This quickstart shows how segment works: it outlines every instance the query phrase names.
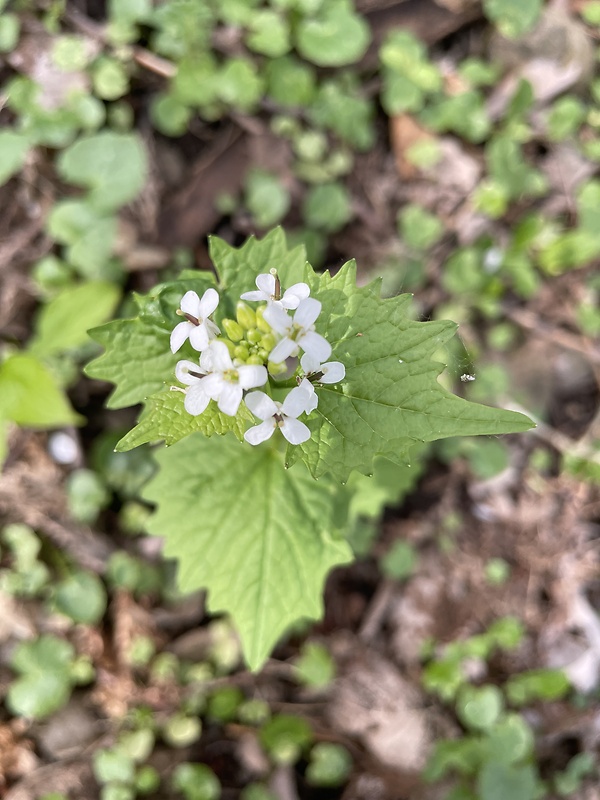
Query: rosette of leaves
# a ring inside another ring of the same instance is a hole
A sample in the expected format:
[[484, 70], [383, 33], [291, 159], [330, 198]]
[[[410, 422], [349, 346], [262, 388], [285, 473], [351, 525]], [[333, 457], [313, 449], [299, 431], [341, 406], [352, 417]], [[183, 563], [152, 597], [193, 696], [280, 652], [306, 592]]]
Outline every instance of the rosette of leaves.
[[[533, 424], [523, 415], [470, 403], [449, 393], [436, 380], [443, 367], [431, 357], [455, 333], [452, 322], [414, 322], [409, 313], [410, 296], [381, 299], [380, 281], [358, 288], [354, 261], [345, 264], [335, 276], [316, 273], [306, 261], [304, 247], [288, 249], [283, 231], [277, 229], [261, 240], [249, 239], [239, 250], [214, 237], [209, 246], [217, 275], [187, 271], [176, 281], [158, 286], [147, 296], [137, 296], [138, 315], [132, 319], [114, 321], [91, 332], [106, 351], [88, 367], [88, 374], [117, 385], [107, 403], [112, 408], [144, 403], [138, 424], [116, 447], [126, 450], [146, 442], [163, 441], [172, 447], [157, 452], [159, 471], [144, 490], [144, 497], [158, 506], [148, 524], [149, 532], [165, 537], [165, 555], [179, 560], [179, 584], [184, 591], [208, 588], [210, 610], [230, 613], [239, 631], [249, 667], [258, 669], [284, 631], [298, 618], [317, 618], [322, 611], [321, 590], [328, 570], [353, 558], [344, 534], [349, 498], [345, 485], [352, 471], [372, 474], [374, 457], [383, 456], [397, 464], [409, 464], [412, 445], [455, 435], [497, 434], [526, 430]], [[255, 277], [273, 268], [277, 269], [283, 288], [304, 280], [323, 307], [317, 329], [333, 346], [332, 358], [345, 364], [346, 378], [338, 385], [316, 386], [320, 405], [305, 419], [312, 436], [304, 445], [284, 447], [280, 436], [254, 448], [243, 441], [243, 432], [254, 422], [243, 404], [234, 418], [222, 415], [213, 402], [200, 417], [186, 414], [183, 394], [169, 390], [180, 355], [171, 354], [168, 337], [177, 321], [176, 312], [183, 294], [190, 289], [201, 295], [212, 285], [222, 297], [214, 321], [231, 317], [241, 293], [253, 288]]]

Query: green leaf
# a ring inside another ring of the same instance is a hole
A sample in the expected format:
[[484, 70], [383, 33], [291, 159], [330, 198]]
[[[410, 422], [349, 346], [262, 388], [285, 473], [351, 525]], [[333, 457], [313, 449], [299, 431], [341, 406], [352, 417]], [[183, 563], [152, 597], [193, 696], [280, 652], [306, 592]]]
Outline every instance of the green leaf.
[[0, 185], [6, 183], [10, 177], [19, 171], [23, 165], [31, 144], [29, 137], [17, 132], [10, 130], [5, 130], [0, 132]]
[[[306, 257], [304, 247], [300, 245], [290, 250], [287, 245], [285, 234], [281, 228], [276, 228], [260, 240], [252, 236], [239, 248], [235, 248], [216, 237], [210, 237], [209, 244], [210, 255], [219, 277], [219, 290], [228, 293], [234, 300], [244, 292], [254, 288], [254, 280], [259, 274], [268, 272], [272, 267], [283, 273], [288, 286], [295, 282], [304, 280]], [[228, 312], [233, 315], [234, 306]]]
[[189, 290], [195, 290], [201, 296], [208, 287], [214, 284], [212, 277], [198, 273], [198, 277], [190, 280], [175, 282], [166, 286], [160, 285], [145, 297], [135, 296], [140, 315], [133, 319], [117, 320], [90, 331], [90, 337], [106, 348], [106, 352], [87, 366], [85, 371], [91, 377], [115, 383], [116, 387], [107, 402], [108, 408], [120, 408], [142, 402], [151, 395], [165, 388], [165, 384], [174, 380], [175, 364], [186, 355], [171, 353], [169, 346], [170, 332], [178, 321], [175, 312], [184, 293]]
[[[293, 463], [300, 455], [316, 478], [328, 472], [344, 482], [351, 471], [372, 472], [373, 457], [382, 455], [397, 463], [405, 462], [407, 449], [411, 443], [430, 441], [455, 435], [494, 435], [527, 430], [534, 424], [523, 415], [470, 403], [447, 392], [436, 380], [443, 367], [431, 357], [454, 333], [455, 325], [449, 322], [414, 322], [408, 314], [409, 295], [382, 300], [379, 295], [380, 281], [361, 288], [356, 287], [356, 269], [353, 262], [348, 262], [333, 279], [328, 273], [307, 276], [312, 295], [322, 302], [321, 320], [327, 320], [327, 327], [317, 324], [318, 332], [324, 334], [333, 347], [332, 360], [342, 361], [346, 368], [346, 378], [341, 386], [324, 385], [317, 388], [319, 406], [307, 423], [314, 435], [303, 445], [288, 448], [288, 463]], [[282, 277], [285, 286], [287, 280], [284, 271]]]
[[42, 428], [50, 428], [82, 423], [82, 418], [73, 411], [67, 399], [59, 387], [54, 377], [40, 361], [31, 354], [14, 354], [0, 365], [0, 419], [13, 421], [21, 425]]
[[295, 677], [303, 685], [314, 688], [321, 689], [329, 685], [335, 677], [336, 671], [335, 663], [328, 651], [324, 646], [313, 642], [306, 642], [301, 649], [301, 653], [295, 664]]
[[496, 24], [501, 34], [510, 38], [517, 38], [528, 32], [536, 24], [542, 9], [542, 0], [483, 0], [484, 11], [489, 20]]
[[98, 577], [92, 573], [81, 571], [73, 574], [58, 584], [55, 591], [54, 602], [56, 609], [76, 622], [93, 625], [101, 619], [106, 609], [106, 592], [102, 583]]
[[476, 730], [489, 730], [497, 721], [503, 709], [504, 703], [502, 693], [498, 687], [493, 685], [486, 685], [479, 687], [474, 687], [469, 685], [462, 688], [458, 695], [456, 708], [458, 716], [467, 727]]
[[273, 58], [281, 57], [289, 52], [291, 46], [289, 24], [285, 18], [273, 10], [261, 10], [251, 13], [248, 23], [250, 30], [246, 38], [246, 42], [249, 48], [255, 52]]
[[290, 194], [281, 181], [276, 175], [259, 169], [250, 171], [246, 179], [245, 194], [245, 201], [257, 224], [261, 228], [267, 228], [279, 222], [287, 213], [291, 205]]
[[329, 480], [315, 482], [302, 464], [285, 471], [280, 455], [266, 446], [251, 448], [237, 443], [233, 437], [207, 439], [196, 434], [157, 454], [160, 470], [144, 491], [144, 499], [159, 505], [148, 525], [149, 532], [165, 539], [165, 555], [179, 560], [179, 586], [184, 593], [206, 587], [210, 612], [228, 611], [240, 634], [247, 662], [252, 670], [258, 670], [279, 638], [291, 624], [302, 618], [318, 618], [322, 611], [321, 595], [325, 576], [332, 567], [350, 561], [351, 553], [347, 544], [332, 537], [335, 487]]
[[536, 774], [533, 767], [529, 765], [517, 767], [501, 762], [487, 761], [478, 776], [477, 787], [481, 800], [524, 800], [534, 800], [538, 795], [536, 791], [537, 787]]
[[250, 112], [258, 102], [263, 90], [263, 82], [253, 61], [242, 57], [229, 59], [218, 76], [217, 87], [220, 99], [225, 103], [246, 112]]
[[439, 240], [445, 228], [439, 218], [416, 204], [409, 204], [403, 208], [398, 217], [398, 226], [400, 234], [408, 246], [417, 250], [425, 250], [434, 245]]
[[16, 46], [19, 39], [21, 25], [18, 16], [12, 13], [2, 13], [0, 16], [0, 53], [10, 53]]
[[146, 407], [136, 427], [120, 440], [116, 447], [117, 451], [126, 451], [148, 442], [153, 443], [164, 441], [166, 445], [171, 445], [193, 433], [200, 432], [207, 436], [215, 434], [224, 434], [231, 430], [241, 442], [245, 428], [255, 419], [242, 403], [235, 417], [222, 414], [218, 409], [215, 402], [211, 402], [206, 410], [200, 416], [193, 416], [184, 410], [184, 394], [173, 391], [163, 391], [148, 397]]
[[356, 14], [344, 3], [329, 3], [323, 5], [319, 14], [315, 18], [305, 17], [299, 21], [296, 31], [296, 45], [299, 53], [307, 60], [324, 67], [335, 67], [355, 63], [365, 54], [371, 38], [369, 26], [363, 18]]
[[350, 196], [346, 188], [341, 183], [324, 184], [311, 188], [307, 193], [303, 207], [303, 216], [306, 224], [311, 227], [331, 233], [338, 231], [346, 225], [352, 214], [350, 203]]
[[559, 699], [570, 691], [570, 683], [563, 670], [553, 669], [538, 669], [524, 672], [514, 676], [507, 683], [505, 689], [509, 701], [515, 705], [521, 705], [538, 700], [550, 701]]
[[101, 57], [94, 65], [92, 73], [92, 78], [95, 95], [105, 100], [115, 100], [126, 94], [129, 88], [129, 81], [128, 76], [123, 66], [117, 59], [106, 57]]
[[70, 670], [74, 656], [74, 649], [69, 642], [47, 633], [32, 641], [23, 642], [16, 647], [11, 660], [11, 666], [21, 676], [10, 684], [7, 696], [7, 706], [15, 714], [26, 717], [42, 718], [48, 716], [66, 703], [69, 697], [71, 688]]
[[89, 202], [96, 208], [102, 211], [113, 211], [133, 200], [142, 188], [146, 179], [147, 161], [145, 150], [139, 137], [133, 134], [122, 134], [104, 131], [95, 135], [80, 139], [61, 153], [57, 165], [60, 176], [67, 181], [89, 189]]
[[120, 297], [120, 291], [114, 284], [99, 282], [92, 282], [66, 288], [53, 298], [49, 303], [42, 307], [36, 322], [35, 334], [31, 344], [31, 350], [37, 355], [43, 357], [79, 347], [88, 341], [87, 329], [101, 324], [113, 314]]
[[277, 103], [285, 107], [296, 106], [306, 106], [310, 104], [313, 98], [315, 89], [315, 76], [313, 68], [292, 56], [284, 56], [280, 58], [269, 60], [266, 66], [266, 72], [268, 84], [268, 93]]

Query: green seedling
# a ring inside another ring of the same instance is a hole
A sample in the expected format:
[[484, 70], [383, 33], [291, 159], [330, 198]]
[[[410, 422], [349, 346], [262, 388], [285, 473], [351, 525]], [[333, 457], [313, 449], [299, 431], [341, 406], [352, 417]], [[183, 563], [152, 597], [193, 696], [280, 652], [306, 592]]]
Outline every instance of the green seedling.
[[334, 680], [336, 673], [335, 663], [325, 647], [315, 642], [305, 642], [302, 647], [300, 654], [295, 663], [295, 677], [300, 683], [309, 688], [320, 689], [326, 688]]

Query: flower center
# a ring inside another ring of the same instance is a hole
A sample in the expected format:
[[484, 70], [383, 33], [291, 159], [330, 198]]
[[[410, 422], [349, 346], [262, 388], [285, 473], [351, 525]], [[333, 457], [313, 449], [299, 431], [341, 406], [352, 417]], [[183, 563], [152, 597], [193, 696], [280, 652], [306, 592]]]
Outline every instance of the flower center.
[[227, 381], [231, 383], [238, 383], [239, 378], [239, 374], [237, 370], [233, 369], [223, 371], [223, 378]]

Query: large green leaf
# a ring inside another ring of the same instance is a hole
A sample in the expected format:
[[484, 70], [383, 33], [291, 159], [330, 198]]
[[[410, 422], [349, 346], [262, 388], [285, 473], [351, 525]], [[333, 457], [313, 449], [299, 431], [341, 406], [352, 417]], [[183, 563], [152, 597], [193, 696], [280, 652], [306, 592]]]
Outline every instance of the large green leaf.
[[237, 300], [243, 292], [255, 289], [254, 282], [257, 275], [268, 272], [273, 268], [284, 274], [288, 285], [305, 279], [306, 265], [306, 250], [302, 245], [289, 250], [283, 229], [279, 227], [272, 231], [261, 240], [251, 237], [239, 248], [234, 248], [218, 237], [210, 237], [210, 254], [219, 278], [219, 290], [230, 295], [231, 314]]
[[117, 451], [126, 451], [148, 442], [153, 443], [164, 441], [166, 445], [171, 445], [195, 432], [200, 432], [207, 436], [226, 433], [231, 430], [241, 441], [245, 430], [254, 418], [243, 403], [234, 418], [219, 411], [215, 402], [211, 401], [207, 409], [200, 416], [192, 416], [184, 410], [184, 397], [182, 393], [168, 390], [151, 395], [136, 427], [120, 440], [116, 447]]
[[44, 428], [49, 428], [82, 423], [82, 418], [74, 412], [54, 377], [42, 363], [32, 355], [18, 353], [9, 357], [0, 367], [0, 419], [12, 421], [24, 426]]
[[330, 480], [314, 481], [302, 463], [286, 471], [280, 454], [267, 445], [254, 448], [240, 444], [231, 436], [208, 439], [195, 434], [156, 455], [161, 469], [144, 491], [144, 498], [159, 505], [148, 525], [149, 532], [165, 539], [165, 555], [179, 560], [179, 585], [185, 592], [207, 587], [210, 612], [227, 611], [232, 617], [241, 637], [247, 662], [253, 670], [260, 667], [279, 638], [292, 623], [304, 617], [317, 618], [322, 612], [322, 588], [325, 577], [333, 566], [351, 561], [351, 552], [346, 542], [336, 539], [332, 533], [338, 488]]
[[432, 354], [453, 335], [456, 327], [452, 322], [414, 322], [408, 314], [409, 295], [381, 300], [379, 280], [363, 288], [357, 288], [354, 262], [348, 262], [333, 279], [328, 273], [310, 276], [312, 295], [322, 302], [322, 311], [316, 329], [329, 340], [333, 348], [332, 360], [342, 361], [346, 368], [346, 380], [339, 386], [326, 385], [318, 388], [319, 406], [308, 423], [313, 435], [304, 445], [288, 448], [288, 463], [293, 463], [300, 454], [315, 477], [328, 473], [345, 482], [351, 471], [372, 472], [373, 457], [382, 455], [397, 463], [405, 463], [407, 448], [416, 441], [426, 442], [457, 435], [499, 434], [527, 430], [533, 425], [524, 415], [471, 403], [447, 392], [436, 380], [444, 365], [431, 360]]

